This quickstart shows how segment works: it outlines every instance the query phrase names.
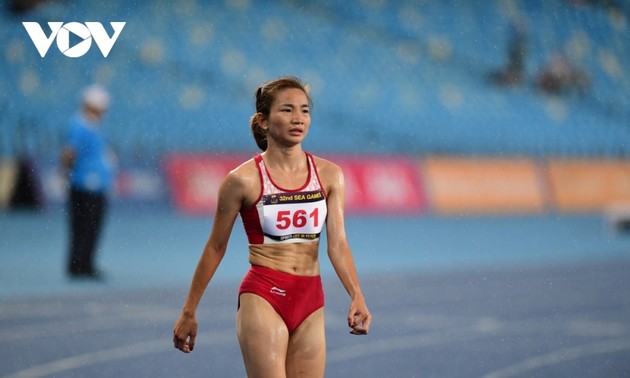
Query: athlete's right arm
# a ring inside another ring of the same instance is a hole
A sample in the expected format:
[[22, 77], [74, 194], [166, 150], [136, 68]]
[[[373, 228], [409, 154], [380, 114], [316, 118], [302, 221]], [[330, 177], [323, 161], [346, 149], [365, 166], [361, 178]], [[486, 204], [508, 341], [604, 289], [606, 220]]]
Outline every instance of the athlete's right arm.
[[229, 238], [235, 221], [244, 200], [247, 188], [244, 180], [237, 172], [233, 171], [228, 174], [219, 189], [217, 207], [215, 214], [212, 230], [204, 248], [194, 274], [189, 292], [180, 316], [175, 326], [173, 340], [175, 348], [187, 353], [193, 351], [197, 330], [197, 325], [195, 314], [197, 307], [206, 288], [214, 274], [226, 251]]

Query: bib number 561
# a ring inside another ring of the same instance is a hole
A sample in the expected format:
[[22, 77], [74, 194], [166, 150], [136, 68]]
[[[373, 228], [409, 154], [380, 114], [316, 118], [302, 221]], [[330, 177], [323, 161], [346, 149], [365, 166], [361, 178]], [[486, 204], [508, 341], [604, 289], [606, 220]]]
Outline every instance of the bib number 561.
[[278, 211], [277, 216], [277, 220], [276, 227], [281, 230], [285, 230], [292, 226], [296, 228], [300, 228], [305, 227], [307, 223], [309, 218], [313, 219], [314, 227], [318, 227], [318, 208], [316, 208], [310, 213], [308, 213], [304, 210], [295, 210], [292, 215], [290, 210], [286, 210]]

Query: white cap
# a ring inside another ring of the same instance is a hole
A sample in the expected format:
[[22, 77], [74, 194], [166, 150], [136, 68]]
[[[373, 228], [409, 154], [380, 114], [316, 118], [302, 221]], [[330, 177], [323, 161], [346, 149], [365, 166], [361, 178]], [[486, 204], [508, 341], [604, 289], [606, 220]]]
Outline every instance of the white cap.
[[109, 94], [106, 89], [102, 86], [98, 84], [94, 84], [85, 88], [82, 93], [82, 99], [84, 104], [90, 107], [101, 111], [105, 111], [109, 108], [110, 98]]

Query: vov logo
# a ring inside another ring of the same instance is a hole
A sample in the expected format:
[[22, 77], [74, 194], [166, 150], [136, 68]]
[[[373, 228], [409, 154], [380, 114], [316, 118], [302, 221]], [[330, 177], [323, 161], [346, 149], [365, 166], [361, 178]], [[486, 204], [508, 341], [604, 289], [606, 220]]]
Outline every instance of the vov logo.
[[[45, 57], [54, 40], [56, 40], [57, 48], [66, 56], [72, 58], [77, 58], [86, 54], [94, 41], [104, 57], [107, 57], [112, 48], [127, 22], [109, 22], [114, 31], [113, 35], [110, 37], [102, 24], [98, 22], [85, 22], [84, 24], [76, 22], [48, 22], [51, 33], [47, 36], [41, 26], [36, 22], [22, 22], [23, 25], [30, 37], [41, 57]], [[75, 39], [81, 39], [77, 44], [70, 45], [71, 33], [76, 36]]]

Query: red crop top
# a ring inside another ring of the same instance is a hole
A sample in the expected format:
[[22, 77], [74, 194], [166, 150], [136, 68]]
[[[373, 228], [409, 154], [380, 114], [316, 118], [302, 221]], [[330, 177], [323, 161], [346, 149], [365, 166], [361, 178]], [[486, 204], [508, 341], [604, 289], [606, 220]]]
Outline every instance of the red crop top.
[[308, 177], [305, 184], [300, 188], [293, 190], [285, 189], [276, 185], [266, 169], [262, 156], [259, 154], [254, 157], [260, 176], [261, 184], [261, 193], [257, 201], [249, 207], [240, 211], [244, 227], [250, 244], [296, 243], [318, 241], [327, 215], [326, 196], [318, 175], [312, 155], [306, 153], [308, 168]]

